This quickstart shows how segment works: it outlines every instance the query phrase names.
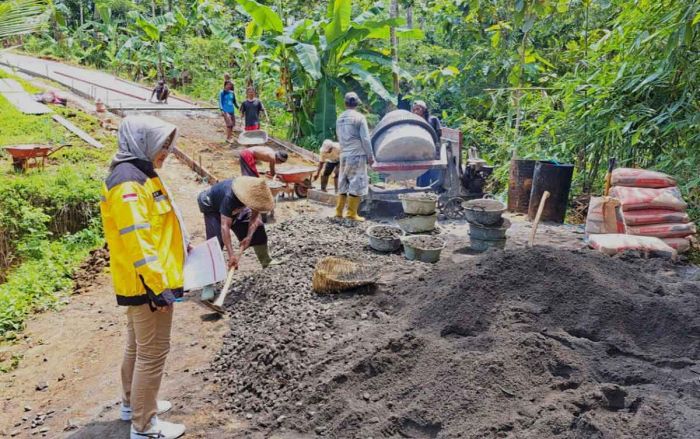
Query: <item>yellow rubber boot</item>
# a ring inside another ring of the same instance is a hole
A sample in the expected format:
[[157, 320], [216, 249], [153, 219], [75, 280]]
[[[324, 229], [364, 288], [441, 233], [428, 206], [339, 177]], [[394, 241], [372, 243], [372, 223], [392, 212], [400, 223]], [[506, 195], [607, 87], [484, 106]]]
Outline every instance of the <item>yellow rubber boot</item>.
[[336, 218], [342, 218], [343, 216], [343, 211], [346, 203], [347, 195], [343, 194], [339, 195], [337, 195], [337, 201], [335, 215]]
[[358, 215], [358, 211], [360, 206], [361, 201], [361, 197], [353, 196], [349, 196], [348, 201], [348, 210], [346, 218], [354, 221], [361, 222], [365, 221], [365, 218]]

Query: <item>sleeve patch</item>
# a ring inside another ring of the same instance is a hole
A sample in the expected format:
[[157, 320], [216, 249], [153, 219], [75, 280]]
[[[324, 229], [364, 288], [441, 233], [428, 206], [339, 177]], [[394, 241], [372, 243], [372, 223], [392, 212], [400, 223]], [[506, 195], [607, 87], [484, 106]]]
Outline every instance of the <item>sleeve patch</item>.
[[122, 195], [122, 201], [125, 202], [136, 202], [138, 199], [138, 195], [135, 193], [129, 193]]

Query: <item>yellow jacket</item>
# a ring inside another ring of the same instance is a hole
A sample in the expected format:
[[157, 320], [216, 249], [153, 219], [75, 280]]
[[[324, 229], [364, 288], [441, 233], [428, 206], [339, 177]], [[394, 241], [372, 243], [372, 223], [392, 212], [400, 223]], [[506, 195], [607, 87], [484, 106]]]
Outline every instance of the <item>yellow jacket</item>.
[[104, 183], [100, 207], [105, 235], [110, 253], [110, 266], [118, 305], [140, 305], [149, 303], [147, 288], [157, 295], [169, 289], [177, 296], [181, 294], [183, 285], [183, 271], [187, 245], [183, 226], [163, 184], [150, 163], [136, 160], [117, 164]]

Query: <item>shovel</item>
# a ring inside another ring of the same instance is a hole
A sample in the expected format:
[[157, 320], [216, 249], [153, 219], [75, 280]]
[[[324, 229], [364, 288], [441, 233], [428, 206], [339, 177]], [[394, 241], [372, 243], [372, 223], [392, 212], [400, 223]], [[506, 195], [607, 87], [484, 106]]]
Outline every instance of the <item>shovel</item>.
[[[225, 312], [223, 305], [226, 297], [228, 293], [231, 286], [236, 268], [231, 268], [228, 272], [227, 278], [225, 282], [224, 286], [216, 300], [214, 302], [202, 301], [203, 304], [214, 311], [220, 314], [224, 314]], [[240, 253], [239, 256], [240, 259]]]

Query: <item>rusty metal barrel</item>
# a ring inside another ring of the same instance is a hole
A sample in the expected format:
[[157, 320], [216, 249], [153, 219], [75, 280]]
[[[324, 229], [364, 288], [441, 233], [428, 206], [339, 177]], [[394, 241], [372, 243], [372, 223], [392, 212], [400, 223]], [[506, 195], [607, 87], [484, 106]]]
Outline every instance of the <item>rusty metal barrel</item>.
[[532, 180], [534, 173], [535, 166], [537, 162], [536, 160], [520, 160], [512, 159], [509, 174], [508, 201], [508, 211], [515, 213], [520, 213], [524, 214], [528, 213], [532, 184]]
[[564, 222], [572, 180], [574, 168], [574, 164], [561, 164], [551, 161], [538, 161], [535, 167], [532, 183], [532, 187], [529, 204], [528, 215], [530, 220], [534, 219], [537, 213], [541, 198], [545, 191], [549, 192], [550, 196], [545, 204], [541, 219], [543, 221], [549, 221], [559, 223]]

